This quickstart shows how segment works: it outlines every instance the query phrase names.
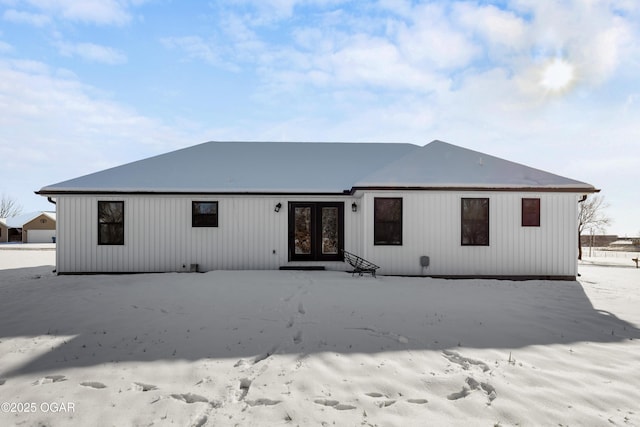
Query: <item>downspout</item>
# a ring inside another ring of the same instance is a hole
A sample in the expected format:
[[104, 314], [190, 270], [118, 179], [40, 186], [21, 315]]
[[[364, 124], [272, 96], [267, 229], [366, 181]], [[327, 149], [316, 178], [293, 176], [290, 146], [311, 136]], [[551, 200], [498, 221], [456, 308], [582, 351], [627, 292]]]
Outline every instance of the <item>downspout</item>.
[[[53, 200], [49, 195], [47, 198], [47, 199], [49, 202], [55, 205], [57, 205], [57, 202]], [[51, 272], [56, 273], [57, 273], [57, 262], [58, 252], [56, 248], [56, 268]], [[58, 226], [57, 217], [56, 219], [56, 237], [58, 233]]]
[[[581, 253], [582, 247], [581, 249], [581, 244], [580, 237], [581, 239], [580, 233], [579, 229], [577, 234], [578, 236], [578, 243], [579, 257], [577, 258], [581, 259], [582, 258]], [[586, 194], [584, 194], [578, 202], [578, 203], [582, 203], [583, 202], [587, 199], [588, 195]], [[580, 226], [580, 222], [578, 225], [578, 229]], [[579, 272], [576, 276], [580, 276]], [[580, 221], [579, 217], [578, 219], [578, 223]], [[577, 259], [576, 262], [577, 264]]]

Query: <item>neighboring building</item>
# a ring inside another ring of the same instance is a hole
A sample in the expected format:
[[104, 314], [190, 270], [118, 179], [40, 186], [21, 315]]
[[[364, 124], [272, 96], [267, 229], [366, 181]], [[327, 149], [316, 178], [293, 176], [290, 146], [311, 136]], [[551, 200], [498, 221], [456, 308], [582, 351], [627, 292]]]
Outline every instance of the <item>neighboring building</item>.
[[581, 234], [581, 243], [583, 247], [605, 247], [618, 240], [618, 235], [601, 235]]
[[609, 248], [613, 250], [626, 251], [634, 251], [638, 249], [638, 238], [621, 238], [609, 244]]
[[[301, 266], [323, 266], [329, 269], [345, 270], [341, 252], [342, 248], [380, 265], [379, 274], [421, 275], [463, 277], [538, 277], [575, 278], [577, 271], [577, 208], [583, 195], [599, 191], [588, 184], [435, 140], [423, 147], [410, 144], [209, 142], [44, 187], [37, 193], [55, 200], [58, 215], [57, 271], [61, 273], [189, 271], [196, 263], [200, 271], [219, 269], [274, 269]], [[421, 256], [429, 256], [429, 267], [422, 266]]]
[[8, 242], [8, 227], [4, 218], [0, 218], [0, 243], [4, 243]]
[[622, 251], [626, 250], [633, 251], [637, 250], [640, 246], [640, 238], [634, 237], [620, 237], [616, 235], [587, 235], [581, 235], [581, 243], [583, 247], [590, 247], [601, 248], [605, 250], [618, 250]]
[[3, 240], [0, 236], [0, 241], [18, 242], [27, 243], [51, 243], [55, 241], [56, 231], [56, 213], [48, 211], [42, 211], [38, 212], [33, 212], [5, 219], [5, 223], [8, 228], [7, 233], [7, 240]]
[[56, 212], [42, 212], [22, 225], [22, 238], [23, 243], [54, 243], [56, 235]]

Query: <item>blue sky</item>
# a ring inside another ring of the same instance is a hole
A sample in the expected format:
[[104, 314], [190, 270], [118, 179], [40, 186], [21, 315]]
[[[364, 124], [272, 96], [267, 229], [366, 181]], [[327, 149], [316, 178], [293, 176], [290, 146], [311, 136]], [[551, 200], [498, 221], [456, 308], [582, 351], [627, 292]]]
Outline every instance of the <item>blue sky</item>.
[[18, 200], [27, 211], [53, 208], [46, 200], [32, 193], [43, 186], [116, 165], [211, 140], [357, 141], [426, 143], [438, 139], [591, 183], [602, 190], [614, 221], [608, 232], [624, 235], [640, 235], [640, 3], [635, 0], [392, 1], [286, 0], [172, 1], [164, 0], [0, 0], [0, 156], [4, 159], [0, 174], [0, 191]]

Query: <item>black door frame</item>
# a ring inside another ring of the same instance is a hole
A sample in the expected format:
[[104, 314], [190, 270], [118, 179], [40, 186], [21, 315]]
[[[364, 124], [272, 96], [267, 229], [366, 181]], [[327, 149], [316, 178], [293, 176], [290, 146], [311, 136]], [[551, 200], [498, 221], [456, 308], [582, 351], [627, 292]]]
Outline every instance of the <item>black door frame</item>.
[[[288, 245], [289, 261], [343, 261], [344, 237], [344, 202], [288, 202], [288, 234], [289, 232]], [[306, 207], [311, 208], [311, 230], [312, 246], [310, 254], [295, 254], [295, 208]], [[338, 254], [322, 254], [322, 229], [321, 216], [322, 208], [337, 208], [338, 222]]]

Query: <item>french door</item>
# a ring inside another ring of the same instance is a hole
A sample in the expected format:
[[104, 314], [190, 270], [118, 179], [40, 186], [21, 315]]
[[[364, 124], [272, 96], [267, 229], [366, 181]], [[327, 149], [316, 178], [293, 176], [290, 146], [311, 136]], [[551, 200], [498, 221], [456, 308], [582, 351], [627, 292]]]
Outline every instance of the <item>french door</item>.
[[289, 202], [289, 259], [293, 261], [325, 261], [342, 260], [342, 250], [344, 246], [344, 203], [340, 202]]

